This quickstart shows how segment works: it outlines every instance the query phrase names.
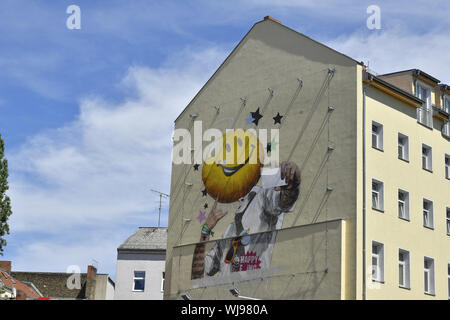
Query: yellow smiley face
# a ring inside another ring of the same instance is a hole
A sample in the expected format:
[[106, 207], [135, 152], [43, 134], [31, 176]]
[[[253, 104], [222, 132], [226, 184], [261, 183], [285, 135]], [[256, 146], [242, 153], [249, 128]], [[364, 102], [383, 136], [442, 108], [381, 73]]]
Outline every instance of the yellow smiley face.
[[225, 133], [219, 141], [215, 150], [216, 154], [211, 157], [206, 159], [202, 169], [202, 179], [206, 190], [209, 195], [220, 202], [225, 203], [231, 203], [246, 195], [256, 184], [260, 177], [260, 172], [262, 165], [263, 149], [256, 135], [249, 130], [237, 129]]

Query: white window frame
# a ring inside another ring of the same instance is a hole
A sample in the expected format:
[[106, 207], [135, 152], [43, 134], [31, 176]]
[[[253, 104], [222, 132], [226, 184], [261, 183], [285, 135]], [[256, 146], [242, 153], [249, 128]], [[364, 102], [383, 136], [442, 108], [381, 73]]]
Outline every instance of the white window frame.
[[[135, 292], [143, 292], [145, 291], [146, 277], [146, 272], [142, 270], [134, 270], [133, 272], [133, 276], [132, 291]], [[144, 289], [137, 289], [135, 288], [136, 282], [136, 280], [143, 280], [144, 282]], [[142, 277], [138, 277], [137, 278], [136, 273], [144, 273], [144, 276]]]
[[161, 283], [161, 287], [160, 289], [162, 293], [164, 292], [165, 280], [165, 273], [163, 270], [162, 274]]
[[[377, 241], [372, 241], [372, 254], [371, 258], [372, 258], [371, 262], [372, 270], [372, 281], [383, 282], [384, 282], [384, 244]], [[374, 252], [374, 248], [378, 248], [378, 252]], [[374, 265], [374, 261], [375, 259], [376, 263]]]
[[[399, 269], [398, 267], [399, 275], [399, 285], [400, 287], [410, 289], [410, 253], [408, 250], [402, 249], [400, 248], [398, 252], [398, 259]], [[401, 266], [403, 269], [403, 283], [401, 283]], [[402, 254], [404, 258], [404, 261], [400, 260], [400, 255]]]
[[[375, 121], [372, 121], [372, 147], [379, 150], [384, 150], [384, 139], [383, 137], [384, 129], [383, 125]], [[377, 129], [377, 131], [375, 133], [373, 129], [375, 126]]]
[[[376, 179], [372, 179], [372, 191], [371, 195], [372, 203], [372, 208], [380, 211], [384, 211], [384, 184], [383, 182]], [[374, 194], [377, 194], [378, 201], [377, 205], [374, 205]], [[377, 185], [378, 185], [379, 189], [377, 190], [374, 189], [374, 184]]]
[[[434, 206], [433, 201], [429, 200], [430, 199], [423, 198], [423, 209], [422, 207], [423, 223], [424, 227], [434, 229], [434, 217], [433, 208]], [[431, 206], [426, 209], [425, 206], [426, 203], [430, 205]], [[427, 215], [427, 219], [428, 223], [426, 223], [425, 218]]]
[[[432, 90], [433, 88], [425, 83], [419, 80], [416, 80], [416, 97], [417, 97], [425, 101], [425, 105], [426, 109], [430, 110], [432, 107]], [[424, 99], [420, 98], [419, 93], [419, 87], [420, 87], [428, 92], [426, 99]]]
[[448, 274], [448, 297], [450, 301], [450, 262], [447, 266]]
[[[423, 169], [428, 171], [432, 171], [433, 169], [432, 147], [428, 145], [422, 143], [422, 167]], [[424, 149], [427, 150], [426, 153], [424, 153]]]
[[[435, 269], [434, 263], [434, 259], [430, 257], [425, 256], [424, 259], [424, 291], [426, 294], [435, 295], [435, 273], [434, 269]], [[430, 263], [427, 268], [426, 263], [427, 265], [427, 263]], [[428, 285], [428, 291], [427, 288], [427, 283]]]
[[[409, 222], [410, 218], [409, 197], [409, 192], [405, 190], [401, 189], [398, 189], [398, 217], [401, 219], [408, 220]], [[401, 216], [400, 204], [403, 204], [404, 212], [403, 216], [402, 214]], [[403, 200], [400, 198], [400, 194], [404, 195], [404, 199]]]
[[[409, 161], [409, 137], [399, 132], [398, 135], [398, 158], [407, 161]], [[403, 144], [401, 144], [400, 140], [403, 140]], [[400, 148], [402, 148], [402, 152], [400, 152]]]
[[445, 154], [444, 161], [444, 167], [445, 175], [446, 179], [450, 179], [450, 156], [449, 154]]
[[447, 235], [449, 235], [450, 237], [450, 207], [446, 207], [446, 227]]
[[448, 95], [444, 95], [443, 100], [443, 110], [448, 113], [450, 113], [450, 96]]

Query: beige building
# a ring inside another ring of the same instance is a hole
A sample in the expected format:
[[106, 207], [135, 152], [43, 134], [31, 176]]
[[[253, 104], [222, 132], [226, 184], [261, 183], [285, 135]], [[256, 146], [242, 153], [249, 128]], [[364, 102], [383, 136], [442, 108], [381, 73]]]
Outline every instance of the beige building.
[[[376, 76], [368, 72], [364, 64], [323, 45], [285, 26], [270, 16], [255, 24], [175, 121], [175, 129], [187, 129], [193, 138], [189, 150], [194, 160], [210, 143], [209, 137], [195, 137], [194, 131], [200, 122], [203, 132], [210, 128], [256, 130], [266, 158], [279, 153], [279, 163], [286, 162], [293, 172], [300, 171], [300, 186], [294, 173], [285, 187], [265, 181], [249, 162], [235, 164], [222, 162], [173, 164], [172, 173], [166, 264], [165, 299], [217, 299], [242, 298], [273, 299], [448, 299], [450, 294], [450, 132], [449, 128], [450, 88], [428, 74], [416, 69]], [[216, 225], [206, 219], [212, 210], [214, 199], [218, 199]], [[180, 151], [175, 139], [174, 155]], [[268, 138], [264, 141], [262, 129], [266, 129]], [[240, 135], [236, 134], [234, 139], [239, 143]], [[250, 153], [250, 145], [243, 150]]]

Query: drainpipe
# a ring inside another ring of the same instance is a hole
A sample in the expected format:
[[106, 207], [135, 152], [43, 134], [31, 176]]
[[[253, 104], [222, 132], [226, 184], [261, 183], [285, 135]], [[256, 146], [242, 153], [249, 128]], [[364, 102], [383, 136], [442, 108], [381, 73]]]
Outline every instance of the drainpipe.
[[370, 86], [373, 80], [373, 76], [370, 74], [368, 74], [369, 78], [369, 83], [366, 85], [363, 84], [363, 122], [362, 127], [363, 133], [362, 131], [363, 149], [362, 151], [363, 155], [363, 189], [363, 223], [362, 229], [363, 236], [362, 234], [363, 242], [363, 277], [362, 282], [363, 286], [362, 295], [362, 299], [366, 301], [366, 286], [367, 288], [366, 281], [366, 88]]

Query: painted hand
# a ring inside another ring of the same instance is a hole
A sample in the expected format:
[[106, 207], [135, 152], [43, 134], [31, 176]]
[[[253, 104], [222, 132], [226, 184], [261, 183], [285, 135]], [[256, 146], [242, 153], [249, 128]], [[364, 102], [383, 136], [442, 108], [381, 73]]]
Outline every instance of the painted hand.
[[217, 209], [217, 199], [216, 199], [212, 208], [206, 219], [205, 224], [212, 230], [220, 219], [221, 219], [229, 212], [225, 211], [225, 212], [221, 210]]
[[281, 165], [281, 179], [285, 179], [285, 180], [288, 185], [287, 184], [287, 189], [295, 188], [296, 187], [300, 184], [301, 178], [300, 170], [298, 166], [293, 162], [283, 162]]

